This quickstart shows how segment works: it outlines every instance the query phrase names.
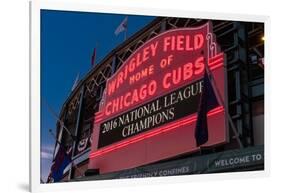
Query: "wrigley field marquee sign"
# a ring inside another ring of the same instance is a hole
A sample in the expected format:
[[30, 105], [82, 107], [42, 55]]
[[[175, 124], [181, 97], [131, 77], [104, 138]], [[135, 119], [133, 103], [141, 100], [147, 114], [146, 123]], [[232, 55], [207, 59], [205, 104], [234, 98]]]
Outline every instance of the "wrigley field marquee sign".
[[218, 104], [207, 112], [208, 134], [208, 140], [202, 146], [212, 146], [222, 144], [227, 141], [227, 128], [224, 105], [226, 98], [224, 60], [224, 55], [220, 50], [212, 31], [211, 22], [202, 26], [193, 28], [181, 28], [164, 32], [146, 42], [130, 56], [107, 82], [100, 105], [99, 111], [95, 115], [93, 131], [93, 141], [90, 156], [89, 169], [99, 169], [101, 173], [105, 173], [132, 168], [165, 159], [199, 150], [194, 136], [200, 101], [204, 85], [204, 75], [207, 71], [211, 75], [216, 95], [221, 96]]

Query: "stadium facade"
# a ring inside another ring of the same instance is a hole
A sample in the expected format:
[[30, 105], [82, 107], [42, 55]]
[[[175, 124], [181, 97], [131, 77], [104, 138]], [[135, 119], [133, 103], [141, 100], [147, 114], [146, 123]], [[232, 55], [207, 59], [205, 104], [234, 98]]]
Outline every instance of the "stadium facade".
[[[136, 168], [99, 175], [89, 169], [89, 157], [91, 150], [93, 126], [95, 118], [95, 113], [99, 111], [100, 104], [107, 81], [137, 49], [151, 39], [168, 30], [201, 26], [205, 24], [209, 20], [163, 17], [158, 17], [142, 29], [133, 35], [113, 50], [101, 61], [80, 81], [76, 87], [70, 94], [63, 105], [59, 116], [60, 120], [56, 125], [56, 138], [60, 142], [56, 144], [53, 157], [55, 162], [56, 153], [59, 147], [59, 143], [63, 144], [70, 154], [72, 162], [64, 169], [62, 181], [83, 180], [92, 180], [124, 178], [163, 176], [208, 173], [243, 171], [261, 170], [264, 169], [264, 65], [263, 61], [264, 55], [264, 24], [260, 23], [216, 20], [210, 20], [218, 43], [226, 56], [227, 83], [228, 93], [228, 111], [238, 133], [238, 137], [234, 131], [229, 129], [229, 138], [228, 143], [210, 148], [203, 149], [199, 152], [177, 156], [167, 159], [144, 165]], [[70, 131], [66, 131], [65, 127]]]

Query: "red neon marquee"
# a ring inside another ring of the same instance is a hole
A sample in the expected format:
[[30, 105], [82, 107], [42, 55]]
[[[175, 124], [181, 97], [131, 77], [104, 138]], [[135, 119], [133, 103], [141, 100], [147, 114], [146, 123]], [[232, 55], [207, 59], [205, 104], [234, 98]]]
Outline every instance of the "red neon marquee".
[[[99, 169], [101, 173], [116, 171], [131, 168], [199, 150], [195, 143], [194, 134], [203, 76], [206, 65], [212, 74], [217, 90], [222, 97], [222, 103], [226, 102], [224, 56], [216, 42], [210, 22], [202, 26], [194, 28], [181, 28], [164, 32], [148, 41], [136, 50], [107, 82], [99, 110], [94, 116], [93, 141], [90, 156], [89, 168]], [[209, 138], [204, 146], [213, 146], [227, 142], [227, 128], [224, 105], [221, 104], [207, 113], [208, 121]]]

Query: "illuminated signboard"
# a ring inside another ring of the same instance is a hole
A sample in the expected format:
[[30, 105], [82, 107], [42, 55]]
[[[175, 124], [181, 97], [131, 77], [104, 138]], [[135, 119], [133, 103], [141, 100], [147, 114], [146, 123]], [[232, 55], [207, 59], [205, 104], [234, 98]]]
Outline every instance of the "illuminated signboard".
[[220, 50], [212, 31], [211, 22], [195, 28], [181, 28], [164, 32], [145, 43], [133, 53], [107, 82], [99, 110], [95, 115], [93, 134], [93, 141], [90, 156], [89, 168], [98, 169], [103, 173], [122, 170], [139, 166], [180, 155], [200, 150], [195, 141], [195, 130], [200, 101], [204, 83], [204, 75], [207, 71], [211, 76], [213, 88], [220, 97], [219, 103], [211, 107], [207, 114], [208, 132], [208, 141], [201, 146], [212, 146], [225, 143], [227, 139], [227, 128], [224, 105], [226, 97], [225, 82], [224, 55]]

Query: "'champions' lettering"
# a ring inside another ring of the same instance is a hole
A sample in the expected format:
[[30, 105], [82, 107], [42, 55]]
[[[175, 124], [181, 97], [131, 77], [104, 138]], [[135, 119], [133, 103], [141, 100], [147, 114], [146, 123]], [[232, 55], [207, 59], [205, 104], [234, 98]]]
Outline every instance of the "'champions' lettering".
[[[101, 132], [99, 138], [99, 147], [102, 147], [120, 140], [154, 128], [170, 122], [181, 118], [189, 114], [196, 112], [198, 107], [195, 104], [199, 101], [200, 95], [202, 91], [203, 85], [203, 81], [201, 80], [193, 83], [189, 85], [176, 90], [143, 105], [118, 116], [101, 124]], [[182, 109], [187, 109], [183, 112]]]

